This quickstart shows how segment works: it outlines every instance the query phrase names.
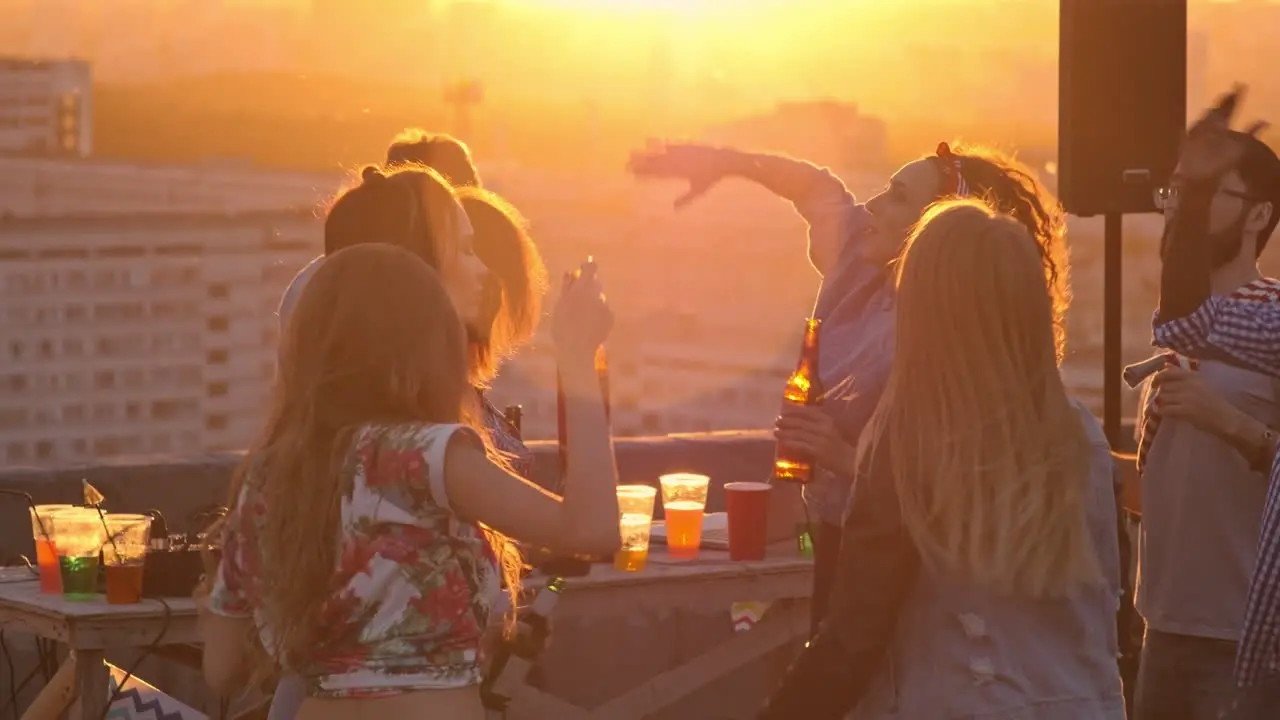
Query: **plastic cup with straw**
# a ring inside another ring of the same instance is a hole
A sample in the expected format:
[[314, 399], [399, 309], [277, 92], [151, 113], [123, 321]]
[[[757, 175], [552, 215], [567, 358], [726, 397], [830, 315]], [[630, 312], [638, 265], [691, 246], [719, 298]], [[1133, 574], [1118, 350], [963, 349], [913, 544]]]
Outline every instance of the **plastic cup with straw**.
[[116, 544], [116, 539], [108, 526], [106, 515], [101, 506], [106, 497], [86, 480], [82, 478], [82, 489], [85, 506], [94, 510], [102, 526], [104, 533], [114, 552], [118, 555], [119, 549]]

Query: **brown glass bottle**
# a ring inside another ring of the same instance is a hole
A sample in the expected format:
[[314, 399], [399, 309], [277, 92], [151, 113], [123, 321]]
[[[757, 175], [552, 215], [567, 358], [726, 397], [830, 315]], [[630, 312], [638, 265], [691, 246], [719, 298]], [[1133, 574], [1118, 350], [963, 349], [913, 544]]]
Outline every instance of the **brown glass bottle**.
[[[810, 317], [806, 322], [801, 351], [797, 367], [788, 380], [784, 389], [783, 397], [785, 402], [797, 405], [820, 405], [825, 392], [819, 376], [819, 333], [822, 321]], [[805, 484], [811, 481], [813, 474], [813, 460], [805, 454], [778, 444], [775, 453], [775, 480]]]
[[[564, 390], [557, 370], [557, 431], [559, 470], [560, 470], [558, 491], [563, 495], [567, 478], [567, 458], [568, 438]], [[590, 562], [612, 562], [612, 556], [593, 557], [586, 555], [579, 555], [568, 558], [554, 558], [542, 569], [548, 573], [563, 576], [573, 576], [586, 575], [590, 570]], [[606, 424], [611, 421], [610, 387], [607, 354], [604, 344], [597, 348], [594, 357], [594, 367], [601, 389], [605, 412]], [[574, 280], [581, 276], [581, 269], [573, 273]], [[588, 262], [593, 262], [593, 258], [588, 258]]]
[[[564, 481], [567, 462], [567, 433], [565, 413], [565, 400], [560, 378], [557, 370], [557, 430], [560, 471], [562, 483]], [[611, 418], [610, 389], [607, 354], [604, 345], [600, 345], [597, 349], [594, 358], [594, 366], [601, 388], [607, 423]], [[576, 280], [581, 274], [581, 270], [576, 270], [572, 277]], [[588, 258], [589, 263], [594, 260]]]
[[507, 405], [503, 413], [505, 419], [514, 431], [515, 435], [517, 439], [523, 440], [522, 424], [523, 416], [523, 409], [521, 405], [517, 404]]

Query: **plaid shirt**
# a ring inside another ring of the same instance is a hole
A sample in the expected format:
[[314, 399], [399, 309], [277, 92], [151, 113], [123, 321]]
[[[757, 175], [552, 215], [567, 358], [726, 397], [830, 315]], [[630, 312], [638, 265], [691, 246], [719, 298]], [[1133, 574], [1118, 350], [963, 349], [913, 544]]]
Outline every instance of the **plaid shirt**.
[[[1210, 298], [1189, 316], [1162, 323], [1157, 318], [1154, 329], [1154, 344], [1190, 356], [1201, 357], [1212, 354], [1228, 358], [1252, 370], [1280, 378], [1280, 280], [1265, 278], [1247, 284], [1229, 295]], [[1256, 684], [1266, 676], [1280, 673], [1280, 462], [1273, 465], [1260, 533], [1259, 552], [1250, 588], [1235, 670], [1237, 684], [1243, 687]]]

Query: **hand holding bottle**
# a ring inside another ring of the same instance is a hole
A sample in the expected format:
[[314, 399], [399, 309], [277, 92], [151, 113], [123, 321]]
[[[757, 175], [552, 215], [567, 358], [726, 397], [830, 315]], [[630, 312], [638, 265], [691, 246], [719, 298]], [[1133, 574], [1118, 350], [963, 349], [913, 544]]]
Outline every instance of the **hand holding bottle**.
[[597, 348], [605, 341], [613, 328], [614, 315], [605, 298], [594, 260], [588, 257], [576, 273], [565, 275], [560, 296], [552, 315], [552, 334], [558, 354], [567, 359], [593, 359]]

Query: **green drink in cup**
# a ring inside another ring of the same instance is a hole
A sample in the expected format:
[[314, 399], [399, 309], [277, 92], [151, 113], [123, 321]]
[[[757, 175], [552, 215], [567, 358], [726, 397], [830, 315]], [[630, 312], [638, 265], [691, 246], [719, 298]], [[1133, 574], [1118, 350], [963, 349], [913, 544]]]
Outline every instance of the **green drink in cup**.
[[55, 553], [57, 557], [64, 599], [75, 601], [91, 600], [96, 597], [100, 552], [106, 540], [106, 532], [102, 519], [95, 510], [87, 509], [83, 511], [66, 511], [54, 513], [51, 518]]

